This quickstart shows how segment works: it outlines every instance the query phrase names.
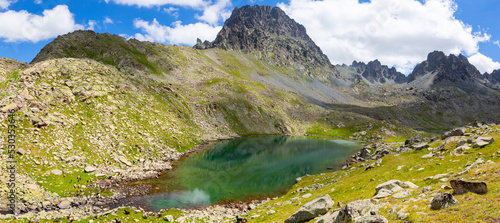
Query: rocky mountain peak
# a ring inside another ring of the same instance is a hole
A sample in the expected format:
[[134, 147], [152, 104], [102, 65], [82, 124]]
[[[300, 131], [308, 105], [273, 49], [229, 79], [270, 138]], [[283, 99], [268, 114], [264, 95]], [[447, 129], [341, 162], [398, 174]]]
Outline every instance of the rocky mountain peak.
[[479, 79], [484, 79], [484, 78], [474, 65], [470, 64], [468, 60], [465, 56], [461, 54], [458, 56], [451, 54], [447, 56], [442, 52], [438, 51], [434, 51], [428, 55], [427, 60], [417, 65], [414, 70], [409, 76], [409, 83], [424, 75], [431, 73], [435, 74], [433, 81], [433, 84], [448, 83], [472, 83]]
[[225, 22], [224, 26], [212, 43], [198, 41], [198, 43], [194, 48], [209, 48], [214, 47], [226, 50], [235, 50], [247, 53], [254, 53], [261, 59], [279, 66], [293, 66], [302, 70], [306, 70], [310, 71], [320, 67], [332, 67], [327, 57], [315, 43], [311, 39], [307, 34], [305, 27], [299, 24], [289, 17], [284, 11], [277, 7], [265, 6], [246, 6], [234, 9], [229, 19]]
[[500, 69], [496, 70], [494, 70], [491, 74], [487, 74], [488, 78], [491, 82], [498, 83], [500, 83]]
[[356, 69], [356, 72], [360, 73], [362, 76], [372, 83], [379, 83], [383, 84], [388, 82], [392, 80], [395, 83], [404, 83], [407, 79], [405, 75], [397, 71], [394, 67], [390, 68], [386, 65], [382, 65], [380, 61], [376, 59], [376, 60], [368, 62], [368, 64], [361, 62], [354, 61], [351, 66]]

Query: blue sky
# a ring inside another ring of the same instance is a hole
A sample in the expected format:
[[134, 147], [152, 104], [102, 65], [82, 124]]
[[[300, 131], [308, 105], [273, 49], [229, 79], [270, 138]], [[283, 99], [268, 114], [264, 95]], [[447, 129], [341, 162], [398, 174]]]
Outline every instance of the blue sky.
[[43, 47], [57, 36], [79, 29], [90, 29], [100, 33], [107, 32], [121, 35], [128, 38], [158, 42], [166, 44], [193, 45], [198, 37], [203, 40], [213, 40], [234, 7], [250, 4], [278, 6], [294, 19], [305, 26], [310, 36], [322, 49], [334, 64], [350, 63], [354, 60], [366, 62], [376, 59], [405, 73], [409, 73], [415, 65], [425, 59], [428, 53], [434, 50], [440, 50], [446, 53], [462, 53], [483, 72], [500, 69], [500, 21], [495, 14], [500, 8], [500, 0], [429, 0], [425, 1], [413, 0], [288, 0], [181, 0], [90, 0], [86, 1], [62, 0], [0, 0], [0, 57], [7, 57], [29, 63]]

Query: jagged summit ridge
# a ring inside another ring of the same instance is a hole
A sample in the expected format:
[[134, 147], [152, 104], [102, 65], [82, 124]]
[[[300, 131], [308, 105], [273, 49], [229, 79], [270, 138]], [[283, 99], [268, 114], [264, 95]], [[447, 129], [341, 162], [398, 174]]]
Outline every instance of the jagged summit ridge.
[[446, 82], [449, 83], [473, 83], [481, 79], [485, 78], [477, 69], [474, 65], [470, 64], [468, 60], [465, 56], [461, 54], [457, 56], [452, 54], [446, 56], [443, 52], [439, 51], [435, 51], [428, 54], [427, 60], [417, 65], [413, 71], [408, 77], [408, 81], [411, 82], [424, 75], [430, 73], [436, 73], [432, 84], [438, 84]]
[[247, 53], [253, 53], [257, 54], [259, 58], [280, 66], [294, 66], [300, 69], [311, 70], [324, 66], [332, 67], [327, 57], [306, 33], [305, 27], [291, 19], [284, 11], [277, 7], [265, 6], [247, 6], [239, 8], [235, 8], [214, 41], [210, 42], [206, 41], [203, 43], [199, 41], [195, 48], [200, 49], [210, 48], [214, 47], [226, 50], [235, 50]]
[[380, 61], [376, 59], [377, 60], [371, 61], [367, 64], [360, 62], [354, 61], [351, 66], [361, 73], [362, 76], [372, 83], [377, 82], [383, 84], [388, 83], [392, 80], [398, 84], [404, 83], [407, 81], [407, 77], [403, 74], [399, 72], [393, 67], [390, 68], [386, 65], [382, 65]]

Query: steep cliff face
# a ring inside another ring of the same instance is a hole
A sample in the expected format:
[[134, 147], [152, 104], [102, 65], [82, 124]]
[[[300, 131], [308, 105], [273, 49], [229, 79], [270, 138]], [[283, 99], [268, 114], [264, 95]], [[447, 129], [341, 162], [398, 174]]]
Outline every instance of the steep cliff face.
[[283, 67], [292, 66], [308, 73], [333, 72], [333, 67], [330, 63], [327, 57], [306, 33], [306, 29], [288, 16], [280, 8], [267, 6], [245, 6], [240, 8], [235, 8], [230, 18], [225, 22], [224, 26], [217, 36], [214, 42], [209, 44], [205, 42], [205, 46], [257, 54], [259, 58], [275, 65]]

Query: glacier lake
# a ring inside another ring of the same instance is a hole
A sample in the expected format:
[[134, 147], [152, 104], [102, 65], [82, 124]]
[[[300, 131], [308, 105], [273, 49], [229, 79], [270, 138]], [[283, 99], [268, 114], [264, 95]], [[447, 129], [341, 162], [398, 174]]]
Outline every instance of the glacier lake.
[[199, 151], [194, 152], [174, 163], [175, 169], [164, 172], [159, 178], [136, 182], [133, 184], [151, 184], [153, 189], [152, 193], [146, 196], [130, 197], [119, 203], [129, 205], [140, 206], [149, 210], [158, 210], [168, 208], [193, 208], [216, 204], [222, 204], [232, 202], [258, 200], [283, 195], [291, 188], [297, 177], [335, 171], [352, 155], [361, 149], [363, 145], [359, 141], [342, 140], [327, 138], [320, 138], [285, 136], [263, 136], [261, 137], [248, 137], [214, 143]]

